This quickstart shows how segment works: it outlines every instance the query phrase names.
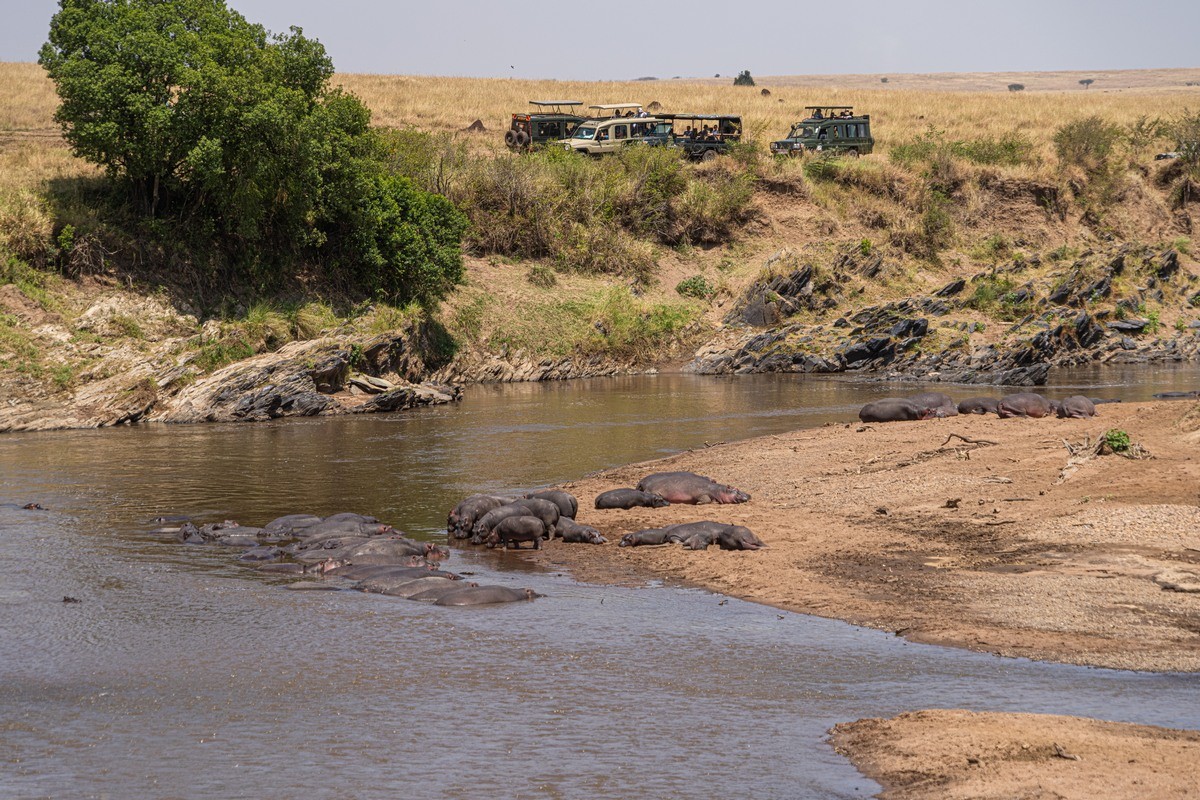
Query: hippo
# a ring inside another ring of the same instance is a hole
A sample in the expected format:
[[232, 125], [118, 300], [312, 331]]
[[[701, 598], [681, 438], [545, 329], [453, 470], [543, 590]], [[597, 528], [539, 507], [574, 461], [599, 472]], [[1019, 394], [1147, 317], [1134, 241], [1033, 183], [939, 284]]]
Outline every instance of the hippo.
[[524, 498], [546, 500], [552, 502], [559, 508], [560, 516], [575, 519], [578, 509], [578, 501], [576, 497], [564, 491], [558, 490], [543, 490], [526, 494]]
[[469, 538], [476, 521], [484, 514], [507, 503], [505, 499], [491, 495], [475, 494], [460, 502], [450, 513], [447, 520], [447, 533], [458, 539], [464, 539]]
[[722, 550], [759, 550], [767, 545], [746, 527], [737, 525], [728, 525], [717, 534], [717, 543]]
[[396, 574], [394, 575], [383, 575], [358, 582], [353, 588], [369, 593], [388, 594], [395, 596], [408, 596], [402, 594], [398, 595], [393, 593], [406, 587], [411, 588], [413, 593], [435, 585], [439, 586], [453, 581], [442, 577], [404, 574]]
[[934, 416], [941, 418], [956, 416], [960, 413], [953, 399], [947, 394], [940, 392], [922, 392], [908, 397], [907, 399], [919, 405], [934, 410]]
[[1173, 391], [1156, 393], [1151, 396], [1155, 399], [1189, 399], [1200, 398], [1200, 389], [1193, 391]]
[[619, 547], [630, 547], [648, 545], [660, 545], [665, 544], [669, 541], [670, 530], [666, 528], [657, 528], [653, 529], [645, 529], [623, 535], [619, 543]]
[[353, 512], [341, 512], [323, 518], [322, 522], [331, 524], [350, 523], [368, 524], [373, 523], [378, 523], [379, 521], [376, 517], [358, 514]]
[[553, 538], [555, 527], [560, 518], [561, 514], [557, 504], [547, 500], [535, 498], [522, 498], [512, 502], [512, 505], [522, 506], [528, 509], [530, 514], [539, 518], [546, 524], [547, 538]]
[[276, 540], [298, 536], [299, 532], [323, 521], [321, 517], [305, 514], [292, 514], [279, 517], [267, 523], [263, 528], [264, 535], [276, 537]]
[[1064, 398], [1059, 404], [1057, 410], [1057, 416], [1061, 418], [1084, 419], [1096, 416], [1096, 409], [1094, 403], [1087, 397], [1079, 395]]
[[371, 523], [348, 520], [330, 521], [326, 520], [298, 531], [297, 535], [305, 544], [321, 541], [326, 538], [335, 537], [373, 537], [397, 532], [391, 525], [375, 522]]
[[339, 548], [330, 556], [336, 558], [343, 558], [355, 564], [356, 557], [370, 555], [388, 556], [401, 558], [414, 555], [425, 557], [429, 551], [428, 544], [401, 537], [377, 537], [353, 545], [346, 548]]
[[282, 557], [283, 553], [281, 549], [277, 547], [269, 545], [253, 546], [244, 552], [239, 557], [239, 561], [254, 562], [266, 562], [277, 561]]
[[457, 592], [464, 588], [473, 588], [479, 585], [473, 582], [459, 583], [455, 583], [451, 582], [444, 586], [432, 586], [409, 596], [408, 599], [420, 602], [435, 602], [451, 592]]
[[393, 597], [410, 598], [414, 595], [433, 588], [444, 588], [447, 584], [457, 589], [464, 587], [461, 582], [454, 582], [438, 577], [421, 577], [406, 583], [393, 585], [378, 593]]
[[1022, 416], [1036, 418], [1043, 418], [1055, 412], [1055, 404], [1040, 394], [1029, 392], [1024, 392], [1007, 395], [999, 401], [997, 412], [1001, 419]]
[[958, 404], [957, 409], [960, 414], [977, 414], [981, 415], [991, 413], [998, 413], [999, 398], [985, 397], [973, 397], [963, 400]]
[[574, 519], [567, 517], [561, 517], [556, 528], [556, 536], [561, 536], [564, 543], [578, 543], [603, 544], [608, 541], [596, 528], [579, 524]]
[[635, 507], [643, 507], [658, 508], [670, 505], [668, 501], [659, 494], [628, 488], [620, 488], [601, 493], [595, 500], [595, 509], [629, 509]]
[[926, 420], [936, 416], [936, 412], [932, 409], [918, 404], [910, 400], [898, 398], [885, 398], [867, 404], [860, 409], [859, 418], [864, 423]]
[[1088, 399], [1095, 405], [1109, 404], [1116, 403], [1120, 403], [1123, 401], [1118, 398], [1104, 398], [1092, 397]]
[[490, 510], [476, 521], [471, 539], [471, 544], [481, 544], [486, 537], [499, 522], [506, 518], [514, 516], [535, 516], [528, 507], [510, 503]]
[[[417, 554], [401, 555], [382, 553], [369, 553], [354, 556], [352, 565], [359, 566], [417, 567], [426, 568], [430, 567], [430, 562], [426, 557]], [[305, 562], [315, 567], [325, 561], [314, 561], [310, 559]], [[337, 559], [337, 563], [350, 563], [345, 559]]]
[[204, 543], [205, 539], [200, 533], [199, 528], [194, 524], [190, 522], [184, 522], [179, 528], [176, 534], [177, 541], [187, 544], [199, 544]]
[[466, 606], [492, 604], [534, 599], [543, 596], [530, 589], [513, 589], [506, 587], [484, 585], [464, 588], [459, 591], [448, 593], [436, 600], [434, 604], [440, 606]]
[[683, 549], [692, 550], [706, 550], [716, 539], [716, 535], [710, 531], [704, 530], [698, 530], [682, 540], [682, 545]]
[[254, 570], [262, 572], [276, 574], [286, 574], [291, 575], [304, 574], [305, 570], [304, 565], [288, 562], [267, 562], [254, 564]]
[[494, 547], [498, 544], [506, 550], [511, 542], [515, 547], [519, 547], [520, 542], [529, 541], [533, 543], [533, 549], [540, 549], [540, 544], [547, 531], [547, 526], [542, 519], [532, 516], [513, 516], [500, 521], [491, 531], [485, 541], [488, 547]]
[[643, 478], [637, 485], [638, 490], [659, 494], [670, 503], [689, 504], [704, 504], [712, 502], [722, 504], [744, 503], [751, 499], [750, 495], [736, 488], [718, 483], [712, 479], [689, 472], [665, 472], [652, 474]]
[[326, 571], [325, 575], [349, 580], [360, 581], [387, 575], [407, 575], [414, 578], [430, 576], [443, 577], [452, 580], [460, 580], [461, 576], [453, 573], [435, 569], [431, 565], [421, 566], [375, 565], [343, 564]]

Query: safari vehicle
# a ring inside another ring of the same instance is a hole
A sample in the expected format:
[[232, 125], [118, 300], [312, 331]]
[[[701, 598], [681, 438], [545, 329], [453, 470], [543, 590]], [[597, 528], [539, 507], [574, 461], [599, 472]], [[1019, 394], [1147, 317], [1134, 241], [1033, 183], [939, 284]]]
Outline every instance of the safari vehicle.
[[663, 113], [657, 115], [658, 118], [672, 121], [672, 130], [670, 141], [665, 143], [682, 149], [684, 155], [689, 159], [709, 161], [726, 152], [732, 143], [740, 141], [742, 133], [742, 121], [740, 115]]
[[778, 155], [798, 155], [806, 151], [817, 151], [839, 153], [855, 156], [872, 153], [874, 142], [870, 129], [870, 115], [856, 115], [850, 106], [825, 106], [805, 106], [809, 116], [793, 125], [787, 138], [770, 143], [771, 153]]
[[512, 149], [523, 150], [535, 145], [558, 141], [570, 136], [576, 126], [586, 118], [569, 112], [572, 107], [581, 106], [583, 102], [575, 100], [530, 100], [530, 104], [545, 110], [537, 113], [512, 114], [510, 129], [504, 133], [505, 144]]
[[[656, 140], [665, 140], [670, 137], [671, 121], [655, 116], [632, 116], [633, 109], [641, 107], [635, 104], [614, 104], [606, 106], [593, 106], [592, 108], [613, 112], [613, 116], [588, 119], [578, 125], [570, 137], [559, 142], [567, 150], [598, 156], [615, 152], [623, 147], [634, 144], [649, 144]], [[628, 109], [630, 116], [619, 116], [621, 107]]]

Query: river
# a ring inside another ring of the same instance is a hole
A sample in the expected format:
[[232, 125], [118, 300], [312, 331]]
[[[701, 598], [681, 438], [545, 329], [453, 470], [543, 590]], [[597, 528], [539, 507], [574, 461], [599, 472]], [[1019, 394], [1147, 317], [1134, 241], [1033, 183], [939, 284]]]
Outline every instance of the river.
[[[545, 599], [489, 609], [444, 608], [355, 592], [288, 592], [283, 580], [240, 567], [230, 551], [182, 545], [153, 531], [159, 514], [262, 524], [281, 513], [356, 511], [375, 515], [420, 538], [442, 539], [447, 509], [470, 492], [537, 487], [691, 447], [852, 419], [861, 403], [907, 387], [790, 375], [725, 377], [661, 375], [557, 383], [472, 386], [462, 403], [391, 416], [284, 421], [252, 425], [158, 426], [0, 436], [0, 678], [0, 796], [7, 798], [479, 798], [864, 798], [879, 790], [825, 743], [825, 731], [836, 722], [930, 707], [1056, 713], [1200, 729], [1200, 685], [1192, 675], [1138, 674], [1030, 662], [910, 643], [884, 633], [664, 585], [618, 588], [582, 584], [496, 553], [455, 550], [448, 566], [481, 579], [537, 589]], [[1200, 387], [1200, 369], [1058, 372], [1047, 395], [1085, 392], [1137, 401], [1157, 391]], [[988, 390], [947, 386], [956, 398]], [[24, 502], [40, 502], [47, 511], [20, 510]]]

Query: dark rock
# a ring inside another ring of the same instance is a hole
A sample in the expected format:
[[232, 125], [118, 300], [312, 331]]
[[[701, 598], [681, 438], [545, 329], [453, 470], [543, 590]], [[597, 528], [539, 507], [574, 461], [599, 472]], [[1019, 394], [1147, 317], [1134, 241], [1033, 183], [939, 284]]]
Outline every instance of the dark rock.
[[1149, 320], [1137, 318], [1128, 318], [1130, 319], [1112, 321], [1107, 323], [1107, 328], [1116, 331], [1124, 333], [1141, 333], [1149, 324]]
[[944, 286], [933, 294], [938, 297], [950, 297], [959, 294], [964, 288], [966, 284], [965, 279], [958, 279]]

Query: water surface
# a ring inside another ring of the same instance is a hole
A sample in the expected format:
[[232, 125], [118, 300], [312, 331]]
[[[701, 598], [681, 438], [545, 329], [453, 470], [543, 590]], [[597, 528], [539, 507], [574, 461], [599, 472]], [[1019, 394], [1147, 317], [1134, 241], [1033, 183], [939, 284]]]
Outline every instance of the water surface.
[[[699, 445], [851, 419], [862, 402], [908, 387], [784, 376], [704, 377], [666, 375], [563, 383], [471, 387], [463, 404], [392, 416], [185, 427], [164, 426], [0, 437], [0, 502], [42, 502], [50, 511], [0, 511], [0, 797], [228, 797], [589, 798], [865, 797], [877, 790], [823, 741], [834, 722], [930, 707], [1061, 713], [1180, 727], [1200, 728], [1200, 683], [1192, 675], [1143, 675], [1028, 662], [909, 643], [885, 634], [687, 589], [595, 587], [535, 569], [515, 554], [455, 552], [449, 564], [480, 579], [536, 588], [546, 599], [491, 609], [448, 609], [352, 592], [304, 594], [237, 565], [231, 552], [176, 544], [150, 532], [159, 513], [260, 524], [283, 513], [354, 510], [376, 515], [420, 537], [439, 537], [449, 506], [471, 491], [531, 488]], [[1067, 374], [1053, 397], [1076, 391], [1146, 400], [1152, 392], [1200, 386], [1195, 369]], [[956, 397], [980, 390], [950, 387]]]

